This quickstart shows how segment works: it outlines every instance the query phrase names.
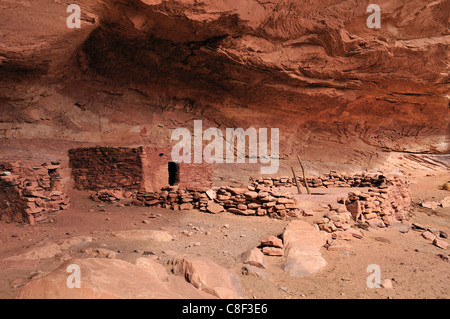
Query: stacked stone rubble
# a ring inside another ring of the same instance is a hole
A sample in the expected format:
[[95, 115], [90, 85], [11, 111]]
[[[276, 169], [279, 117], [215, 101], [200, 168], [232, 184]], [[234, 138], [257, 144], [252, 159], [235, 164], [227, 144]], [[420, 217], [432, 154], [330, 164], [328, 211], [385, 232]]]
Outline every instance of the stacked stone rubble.
[[384, 227], [389, 225], [396, 221], [408, 220], [411, 208], [411, 196], [408, 181], [397, 179], [385, 188], [377, 188], [379, 189], [370, 188], [367, 192], [355, 191], [349, 193], [347, 199], [341, 199], [341, 203], [344, 203], [355, 220], [359, 220], [365, 222], [374, 227]]
[[181, 188], [177, 186], [170, 186], [172, 187], [167, 187], [158, 192], [138, 192], [136, 195], [136, 199], [142, 201], [147, 206], [153, 206], [175, 210], [182, 210], [199, 209], [206, 206], [208, 201], [208, 197], [205, 190], [193, 188], [191, 189]]
[[60, 166], [58, 162], [53, 162], [50, 164], [34, 165], [18, 162], [2, 162], [0, 165], [0, 218], [5, 221], [24, 222], [32, 224], [48, 221], [48, 213], [66, 209], [69, 204], [69, 199], [66, 194], [62, 192], [61, 177], [59, 173]]

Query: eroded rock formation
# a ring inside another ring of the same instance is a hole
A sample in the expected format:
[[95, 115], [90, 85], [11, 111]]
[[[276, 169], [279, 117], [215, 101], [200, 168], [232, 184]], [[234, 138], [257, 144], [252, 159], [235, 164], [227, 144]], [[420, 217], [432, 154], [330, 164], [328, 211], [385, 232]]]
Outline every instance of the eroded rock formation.
[[343, 163], [363, 166], [376, 165], [387, 159], [385, 151], [440, 154], [449, 152], [448, 47], [450, 40], [448, 29], [449, 2], [445, 0], [377, 1], [381, 9], [381, 29], [369, 29], [366, 25], [368, 0], [329, 1], [278, 0], [274, 1], [242, 0], [217, 1], [209, 0], [126, 0], [111, 2], [79, 0], [82, 20], [81, 29], [68, 29], [66, 4], [55, 1], [21, 1], [3, 0], [1, 5], [0, 84], [0, 136], [2, 143], [2, 158], [38, 156], [41, 160], [57, 156], [67, 162], [67, 149], [82, 145], [169, 145], [171, 129], [179, 127], [192, 127], [193, 119], [204, 119], [204, 124], [214, 127], [280, 127], [280, 156], [286, 159], [300, 152], [306, 162], [319, 159], [326, 163]]

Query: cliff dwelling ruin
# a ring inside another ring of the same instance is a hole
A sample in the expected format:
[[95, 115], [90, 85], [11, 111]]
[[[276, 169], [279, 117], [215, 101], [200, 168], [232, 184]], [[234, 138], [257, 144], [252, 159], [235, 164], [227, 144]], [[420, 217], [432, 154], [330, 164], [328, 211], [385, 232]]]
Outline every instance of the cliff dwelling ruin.
[[[300, 0], [252, 1], [192, 0], [77, 0], [70, 4], [54, 0], [15, 1], [0, 0], [0, 291], [0, 299], [64, 298], [181, 299], [243, 299], [249, 304], [264, 300], [271, 310], [269, 299], [446, 299], [450, 297], [449, 251], [450, 215], [449, 0], [312, 1]], [[168, 317], [178, 317], [181, 309], [166, 307]]]

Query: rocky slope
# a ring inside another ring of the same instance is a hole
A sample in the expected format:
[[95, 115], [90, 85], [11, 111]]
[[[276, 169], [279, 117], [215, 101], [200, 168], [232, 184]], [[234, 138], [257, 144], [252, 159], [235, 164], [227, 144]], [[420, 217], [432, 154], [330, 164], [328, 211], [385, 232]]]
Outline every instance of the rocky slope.
[[82, 11], [81, 29], [69, 29], [66, 24], [68, 3], [57, 1], [23, 1], [1, 0], [0, 43], [0, 121], [1, 157], [7, 159], [49, 159], [57, 157], [64, 163], [67, 159], [67, 149], [80, 145], [127, 145], [146, 144], [169, 145], [172, 128], [193, 126], [193, 119], [203, 119], [203, 127], [275, 127], [280, 128], [280, 156], [287, 160], [300, 153], [311, 170], [319, 164], [352, 164], [364, 167], [376, 167], [397, 154], [408, 153], [449, 154], [449, 20], [450, 2], [446, 0], [376, 1], [381, 8], [381, 29], [369, 29], [366, 24], [368, 1], [346, 0], [342, 1], [322, 0], [312, 2], [301, 0], [166, 0], [77, 1]]

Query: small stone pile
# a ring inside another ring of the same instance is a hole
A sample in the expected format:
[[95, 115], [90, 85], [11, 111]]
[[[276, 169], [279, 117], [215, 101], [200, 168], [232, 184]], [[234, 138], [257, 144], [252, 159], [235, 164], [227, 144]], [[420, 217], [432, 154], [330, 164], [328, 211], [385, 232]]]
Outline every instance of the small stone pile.
[[345, 205], [337, 203], [338, 204], [329, 204], [327, 208], [328, 211], [322, 215], [324, 216], [313, 221], [321, 231], [328, 233], [327, 240], [325, 247], [329, 250], [336, 250], [344, 247], [336, 246], [339, 244], [338, 240], [350, 240], [354, 238], [362, 239], [363, 233], [359, 229], [355, 228], [351, 213], [347, 209]]
[[261, 239], [260, 245], [262, 253], [266, 255], [273, 256], [283, 256], [284, 252], [283, 248], [284, 248], [282, 240], [280, 238], [273, 236], [268, 236], [268, 237], [262, 240]]
[[402, 180], [397, 180], [395, 184], [385, 189], [378, 189], [370, 188], [367, 192], [355, 191], [349, 193], [347, 199], [340, 199], [339, 202], [345, 204], [347, 209], [352, 215], [354, 220], [365, 222], [374, 227], [385, 227], [390, 225], [394, 222], [398, 221], [409, 220], [411, 205], [411, 196], [407, 182]]
[[318, 225], [319, 229], [328, 233], [334, 232], [338, 230], [348, 230], [351, 226], [352, 216], [345, 206], [346, 205], [340, 204], [331, 204], [326, 208], [329, 208], [327, 212], [323, 214], [323, 217], [315, 220], [314, 223]]
[[[389, 181], [385, 176], [379, 173], [360, 173], [354, 174], [343, 172], [331, 171], [330, 173], [321, 175], [316, 177], [310, 177], [306, 178], [309, 187], [314, 188], [350, 187], [378, 187], [386, 185]], [[274, 177], [260, 178], [255, 180], [254, 183], [268, 187], [278, 187], [282, 186], [287, 187], [295, 186], [294, 177], [283, 176], [281, 177]], [[298, 176], [297, 179], [301, 185], [304, 185], [304, 179]]]
[[263, 269], [267, 268], [266, 260], [264, 255], [273, 256], [284, 256], [284, 249], [283, 241], [279, 238], [275, 236], [268, 236], [261, 241], [259, 246], [248, 250], [241, 254], [241, 261], [246, 265], [244, 274], [252, 273], [258, 276], [267, 276], [267, 273], [260, 272], [256, 269], [250, 268], [248, 267], [254, 267], [258, 268]]
[[24, 222], [31, 224], [44, 222], [48, 220], [48, 213], [66, 209], [69, 205], [69, 199], [67, 195], [62, 192], [61, 179], [59, 172], [60, 167], [58, 162], [53, 162], [50, 164], [34, 165], [17, 162], [2, 162], [0, 165], [0, 218], [5, 221]]
[[100, 202], [104, 202], [115, 203], [125, 198], [131, 198], [135, 195], [134, 194], [133, 192], [120, 189], [113, 189], [115, 190], [107, 189], [102, 189], [90, 195], [90, 198], [95, 201]]

